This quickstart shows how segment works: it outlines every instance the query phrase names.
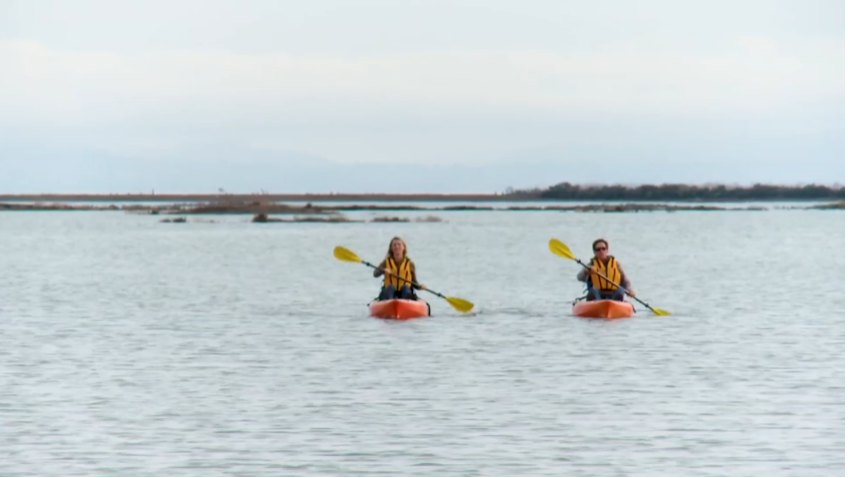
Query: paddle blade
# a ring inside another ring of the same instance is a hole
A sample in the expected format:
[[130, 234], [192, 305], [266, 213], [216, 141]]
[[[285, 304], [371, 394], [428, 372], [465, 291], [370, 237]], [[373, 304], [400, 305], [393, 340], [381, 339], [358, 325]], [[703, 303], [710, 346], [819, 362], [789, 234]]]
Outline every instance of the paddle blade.
[[457, 310], [461, 312], [469, 312], [474, 306], [474, 304], [464, 299], [455, 297], [445, 297], [448, 303]]
[[559, 256], [569, 259], [573, 260], [577, 260], [570, 250], [568, 246], [559, 240], [555, 238], [551, 238], [549, 242], [549, 248], [551, 252]]
[[336, 246], [333, 253], [336, 258], [343, 261], [354, 262], [361, 262], [360, 257], [353, 252], [341, 246]]
[[671, 315], [669, 311], [662, 309], [651, 307], [651, 309], [655, 314], [656, 315], [660, 316]]

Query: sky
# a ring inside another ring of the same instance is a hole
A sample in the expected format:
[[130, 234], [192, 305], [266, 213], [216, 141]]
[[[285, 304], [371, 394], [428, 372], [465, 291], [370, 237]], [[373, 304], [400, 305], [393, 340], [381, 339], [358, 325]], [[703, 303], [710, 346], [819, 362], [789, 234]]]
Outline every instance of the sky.
[[845, 5], [841, 0], [687, 0], [411, 1], [163, 0], [5, 0], [0, 3], [0, 192], [205, 192], [214, 190], [296, 192], [489, 192], [549, 185], [564, 181], [592, 183], [845, 183]]

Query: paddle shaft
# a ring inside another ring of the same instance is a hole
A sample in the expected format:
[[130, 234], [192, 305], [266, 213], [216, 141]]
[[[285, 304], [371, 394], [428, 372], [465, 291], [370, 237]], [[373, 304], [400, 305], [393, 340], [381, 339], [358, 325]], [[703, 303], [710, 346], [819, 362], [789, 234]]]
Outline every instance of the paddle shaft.
[[[442, 298], [447, 299], [446, 297], [439, 293], [435, 291], [428, 289], [421, 289], [419, 284], [395, 274], [386, 272], [387, 271], [383, 270], [383, 274], [389, 275], [399, 279], [405, 282], [409, 282], [413, 286], [417, 287], [419, 290], [423, 290], [431, 293], [437, 296]], [[360, 262], [372, 268], [377, 269], [381, 269], [366, 261], [362, 260]]]
[[[614, 284], [618, 287], [620, 287], [620, 284], [617, 284], [613, 281], [603, 274], [593, 269], [589, 266], [580, 260], [575, 258], [574, 260], [579, 264], [588, 269], [592, 271], [596, 274], [605, 279], [609, 282]], [[644, 306], [652, 310], [652, 307], [635, 296], [633, 295], [630, 296]]]

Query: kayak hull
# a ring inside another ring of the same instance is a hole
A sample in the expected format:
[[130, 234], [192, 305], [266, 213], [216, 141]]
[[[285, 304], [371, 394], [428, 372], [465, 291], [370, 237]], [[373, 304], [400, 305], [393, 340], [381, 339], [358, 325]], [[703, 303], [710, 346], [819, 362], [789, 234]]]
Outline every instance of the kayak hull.
[[587, 318], [598, 318], [615, 319], [632, 317], [635, 311], [633, 305], [628, 302], [603, 299], [605, 300], [584, 301], [578, 301], [573, 304], [572, 312], [575, 316]]
[[428, 303], [422, 300], [391, 299], [383, 301], [374, 301], [369, 304], [369, 311], [371, 316], [377, 318], [400, 320], [407, 320], [431, 315]]

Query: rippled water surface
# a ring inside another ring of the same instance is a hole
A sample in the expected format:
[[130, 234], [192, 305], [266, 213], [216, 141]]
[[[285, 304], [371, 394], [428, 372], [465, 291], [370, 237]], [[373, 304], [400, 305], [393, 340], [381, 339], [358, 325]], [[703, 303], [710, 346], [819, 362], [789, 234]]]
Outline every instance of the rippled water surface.
[[[844, 210], [606, 214], [539, 212], [442, 212], [443, 223], [250, 224], [245, 217], [204, 217], [217, 223], [162, 224], [158, 217], [111, 212], [5, 212], [0, 220], [0, 475], [529, 475], [816, 476], [845, 474], [844, 320], [845, 316]], [[366, 305], [379, 289], [367, 266], [334, 260], [332, 247], [343, 244], [371, 262], [379, 261], [393, 234], [406, 238], [422, 282], [445, 294], [474, 301], [474, 313], [464, 316], [428, 293], [434, 317], [403, 322], [369, 319]], [[604, 236], [632, 278], [638, 297], [675, 315], [655, 318], [640, 305], [636, 317], [612, 322], [571, 317], [570, 301], [582, 292], [577, 265], [548, 252], [548, 238], [558, 237], [588, 260], [591, 240]]]

